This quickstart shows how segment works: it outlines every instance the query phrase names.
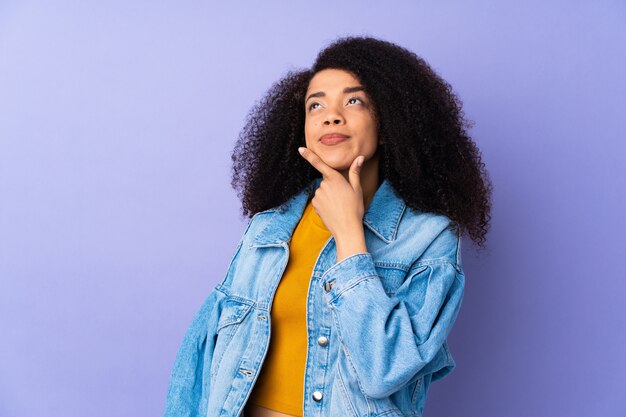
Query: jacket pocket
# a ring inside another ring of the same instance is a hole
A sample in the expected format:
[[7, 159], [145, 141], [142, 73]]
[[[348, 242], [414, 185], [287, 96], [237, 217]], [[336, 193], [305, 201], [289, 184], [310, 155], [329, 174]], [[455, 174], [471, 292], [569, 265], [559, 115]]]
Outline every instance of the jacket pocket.
[[210, 375], [212, 380], [216, 376], [224, 355], [237, 332], [242, 322], [251, 310], [252, 305], [242, 301], [238, 298], [234, 297], [228, 297], [224, 300], [223, 305], [217, 325], [215, 347]]
[[220, 316], [217, 327], [218, 334], [224, 328], [241, 322], [249, 312], [252, 306], [251, 304], [244, 302], [237, 298], [230, 296], [224, 300], [224, 304]]

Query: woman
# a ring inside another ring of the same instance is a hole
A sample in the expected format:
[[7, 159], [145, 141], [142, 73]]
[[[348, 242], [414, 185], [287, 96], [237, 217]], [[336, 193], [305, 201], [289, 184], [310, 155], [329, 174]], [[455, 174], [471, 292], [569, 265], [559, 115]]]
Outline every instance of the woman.
[[177, 355], [168, 390], [165, 416], [216, 416], [279, 417], [302, 416], [422, 416], [429, 384], [449, 374], [455, 365], [446, 340], [458, 314], [464, 291], [464, 277], [460, 256], [460, 237], [465, 234], [483, 248], [489, 221], [491, 186], [477, 147], [467, 133], [460, 102], [449, 87], [420, 57], [394, 44], [365, 36], [339, 39], [321, 51], [311, 69], [286, 75], [251, 112], [233, 152], [234, 167], [233, 184], [242, 199], [243, 214], [252, 216], [222, 281], [215, 287], [193, 319]]

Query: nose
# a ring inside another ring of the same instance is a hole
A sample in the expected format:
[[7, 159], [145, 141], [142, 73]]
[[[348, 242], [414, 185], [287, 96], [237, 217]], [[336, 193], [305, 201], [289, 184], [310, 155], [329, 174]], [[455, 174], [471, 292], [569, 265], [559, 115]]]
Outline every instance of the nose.
[[330, 110], [325, 117], [324, 121], [324, 125], [328, 125], [332, 124], [336, 125], [343, 124], [345, 121], [342, 114], [339, 112], [334, 110]]

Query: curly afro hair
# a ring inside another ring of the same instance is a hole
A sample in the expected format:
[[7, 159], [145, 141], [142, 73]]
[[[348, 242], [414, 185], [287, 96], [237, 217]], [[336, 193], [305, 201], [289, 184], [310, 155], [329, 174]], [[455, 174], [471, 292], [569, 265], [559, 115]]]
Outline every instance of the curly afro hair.
[[257, 213], [282, 204], [299, 192], [315, 178], [322, 176], [296, 151], [299, 146], [306, 146], [304, 133], [305, 115], [304, 101], [309, 82], [315, 73], [328, 68], [341, 69], [352, 73], [364, 86], [374, 106], [378, 124], [378, 134], [385, 142], [379, 146], [380, 157], [379, 170], [380, 179], [387, 179], [409, 208], [446, 215], [460, 234], [468, 234], [478, 247], [484, 248], [490, 219], [492, 186], [478, 148], [467, 132], [472, 123], [464, 119], [461, 102], [452, 89], [425, 61], [414, 53], [393, 43], [374, 38], [350, 36], [336, 40], [319, 53], [311, 69], [300, 71], [290, 71], [272, 86], [263, 98], [251, 109], [233, 150], [232, 185], [242, 202], [243, 215], [251, 217]]

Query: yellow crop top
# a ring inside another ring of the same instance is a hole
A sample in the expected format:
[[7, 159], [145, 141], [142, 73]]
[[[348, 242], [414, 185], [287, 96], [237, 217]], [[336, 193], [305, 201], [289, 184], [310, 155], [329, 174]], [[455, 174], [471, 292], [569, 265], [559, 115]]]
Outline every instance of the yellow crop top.
[[249, 398], [248, 402], [280, 412], [302, 417], [303, 407], [304, 378], [307, 344], [306, 304], [310, 279], [314, 265], [321, 250], [331, 235], [309, 200], [301, 218], [295, 229], [289, 245], [289, 260], [275, 294], [271, 309], [271, 331], [269, 347], [262, 367]]

